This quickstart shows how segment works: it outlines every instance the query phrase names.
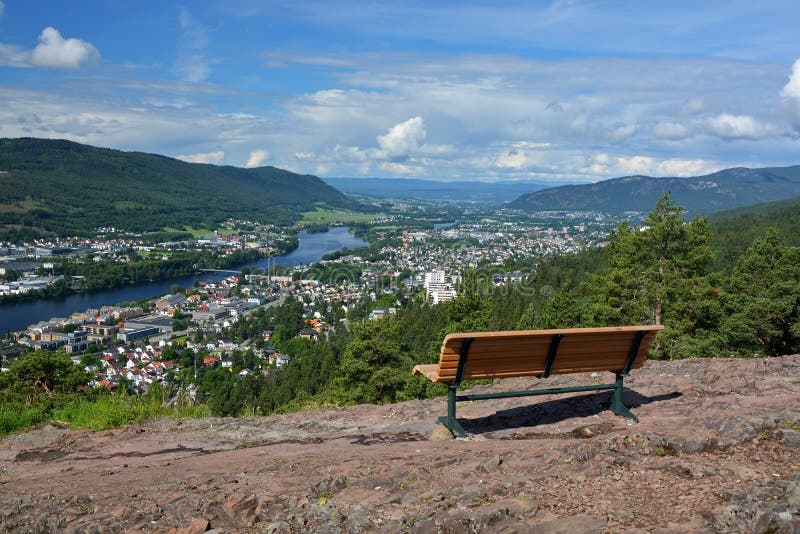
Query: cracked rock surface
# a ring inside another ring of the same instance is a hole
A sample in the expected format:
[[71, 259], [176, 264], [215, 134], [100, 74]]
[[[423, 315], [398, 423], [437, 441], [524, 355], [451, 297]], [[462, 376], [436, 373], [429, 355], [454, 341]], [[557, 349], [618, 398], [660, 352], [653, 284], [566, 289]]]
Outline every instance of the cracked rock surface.
[[[677, 532], [800, 532], [800, 355], [763, 359], [714, 359], [650, 362], [626, 379], [625, 402], [640, 419], [638, 425], [606, 411], [610, 392], [490, 400], [458, 405], [458, 419], [470, 434], [469, 439], [445, 439], [434, 420], [446, 411], [444, 398], [378, 406], [367, 405], [258, 418], [229, 419], [160, 420], [104, 432], [79, 431], [47, 426], [0, 440], [0, 532], [143, 532], [188, 533], [214, 532], [325, 533], [394, 532], [430, 533], [501, 532]], [[559, 387], [613, 381], [613, 375], [562, 375], [541, 382], [534, 378], [511, 379], [474, 387], [473, 392]]]

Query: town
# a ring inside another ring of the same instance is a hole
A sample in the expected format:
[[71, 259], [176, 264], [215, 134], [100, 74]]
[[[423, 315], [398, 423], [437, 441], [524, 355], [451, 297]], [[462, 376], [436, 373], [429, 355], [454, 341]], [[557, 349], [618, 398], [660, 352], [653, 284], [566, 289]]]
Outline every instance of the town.
[[[238, 322], [288, 301], [301, 303], [303, 324], [292, 336], [314, 340], [355, 320], [374, 320], [394, 313], [409, 297], [423, 295], [433, 305], [455, 298], [462, 275], [468, 271], [477, 272], [494, 286], [521, 282], [535, 270], [536, 262], [548, 256], [574, 253], [589, 247], [603, 246], [618, 217], [592, 212], [541, 212], [534, 217], [504, 209], [490, 215], [466, 209], [456, 221], [422, 224], [405, 214], [405, 202], [393, 217], [382, 216], [365, 229], [369, 247], [333, 251], [312, 265], [274, 266], [268, 269], [244, 267], [217, 280], [200, 280], [191, 288], [172, 287], [174, 291], [130, 306], [110, 304], [40, 321], [9, 333], [0, 352], [4, 370], [22, 350], [64, 350], [95, 375], [91, 385], [113, 390], [123, 384], [132, 392], [145, 393], [151, 384], [198, 374], [196, 366], [234, 368], [243, 376], [288, 364], [294, 355], [280, 352], [270, 340], [274, 332], [266, 328], [257, 339], [233, 339], [232, 331]], [[216, 253], [256, 247], [266, 254], [282, 250], [275, 243], [288, 242], [292, 237], [273, 228], [253, 230], [254, 223], [230, 220], [222, 232], [195, 241], [144, 243], [135, 236], [120, 237], [116, 229], [104, 229], [92, 240], [65, 240], [24, 246], [5, 244], [0, 276], [13, 271], [16, 276], [0, 285], [0, 290], [8, 293], [34, 291], [60, 278], [53, 275], [58, 261], [129, 261], [133, 253], [165, 258], [192, 247]], [[233, 366], [233, 361], [241, 352], [250, 354], [249, 367]], [[105, 233], [116, 236], [112, 239], [103, 239]]]

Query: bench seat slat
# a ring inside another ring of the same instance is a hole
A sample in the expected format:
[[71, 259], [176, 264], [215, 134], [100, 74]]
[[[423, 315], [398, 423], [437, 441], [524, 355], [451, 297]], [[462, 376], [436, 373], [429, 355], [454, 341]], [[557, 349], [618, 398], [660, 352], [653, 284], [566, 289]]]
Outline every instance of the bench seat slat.
[[[525, 342], [519, 341], [512, 343], [481, 343], [475, 340], [470, 349], [470, 357], [481, 354], [491, 354], [501, 352], [522, 352], [547, 354], [549, 347], [550, 341], [530, 340]], [[583, 350], [595, 350], [599, 348], [628, 351], [634, 339], [634, 335], [612, 339], [578, 339], [567, 337], [562, 338], [559, 347], [559, 353]], [[458, 357], [461, 348], [457, 346], [444, 346], [440, 355]], [[643, 343], [651, 338], [652, 334], [644, 336]]]
[[[597, 345], [593, 347], [577, 346], [564, 345], [563, 349], [559, 348], [557, 354], [557, 358], [580, 356], [590, 354], [600, 357], [606, 357], [616, 355], [620, 355], [626, 358], [628, 357], [630, 348], [630, 342], [626, 345], [612, 346]], [[547, 357], [547, 351], [538, 351], [534, 352], [522, 349], [516, 349], [505, 351], [484, 352], [472, 353], [470, 350], [469, 360], [475, 361], [490, 360], [497, 358], [511, 358], [526, 359], [532, 361], [539, 359], [545, 360]], [[459, 359], [459, 354], [441, 354], [440, 360], [442, 364], [453, 361], [457, 362]], [[645, 354], [648, 349], [641, 347], [637, 355]]]

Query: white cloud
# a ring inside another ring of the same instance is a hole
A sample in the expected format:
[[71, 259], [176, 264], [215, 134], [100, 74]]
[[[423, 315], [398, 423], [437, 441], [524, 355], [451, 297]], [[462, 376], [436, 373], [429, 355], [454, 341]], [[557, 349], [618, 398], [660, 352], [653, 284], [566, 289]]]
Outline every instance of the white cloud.
[[260, 149], [258, 150], [251, 151], [247, 162], [246, 163], [245, 167], [250, 168], [258, 167], [263, 165], [263, 163], [271, 157], [271, 153], [267, 150]]
[[794, 62], [789, 80], [783, 88], [780, 93], [784, 98], [795, 100], [798, 105], [800, 105], [800, 58]]
[[706, 110], [706, 106], [704, 102], [701, 98], [696, 97], [692, 97], [685, 101], [682, 107], [681, 112], [686, 115], [696, 115], [701, 113]]
[[14, 45], [0, 43], [0, 66], [23, 67], [30, 67], [30, 52], [18, 46]]
[[604, 153], [599, 153], [593, 157], [590, 165], [582, 170], [587, 174], [605, 178], [633, 175], [664, 176], [694, 176], [709, 173], [719, 169], [719, 166], [707, 160], [699, 159], [672, 158], [660, 160], [654, 157], [641, 155], [612, 157]]
[[383, 162], [379, 164], [379, 168], [383, 170], [394, 174], [407, 175], [420, 174], [424, 173], [424, 168], [420, 167], [414, 167], [406, 165], [400, 163], [390, 162]]
[[210, 62], [206, 56], [209, 40], [208, 36], [209, 28], [199, 22], [190, 14], [186, 8], [180, 7], [179, 22], [181, 30], [178, 52], [178, 62], [176, 66], [177, 73], [185, 80], [192, 82], [200, 82], [207, 79], [211, 71]]
[[772, 134], [772, 128], [762, 123], [753, 117], [746, 115], [735, 115], [728, 113], [724, 113], [710, 119], [708, 123], [710, 131], [714, 134], [723, 139], [757, 139], [768, 136]]
[[527, 152], [521, 150], [513, 149], [503, 152], [497, 159], [496, 166], [502, 168], [510, 168], [519, 170], [525, 168], [534, 163], [534, 162]]
[[39, 36], [39, 43], [30, 54], [30, 64], [37, 67], [54, 68], [77, 68], [85, 64], [97, 62], [100, 56], [98, 50], [91, 44], [83, 40], [75, 38], [64, 39], [59, 31], [52, 27], [46, 27]]
[[630, 124], [632, 125], [623, 125], [616, 128], [611, 132], [611, 138], [615, 141], [621, 141], [627, 139], [633, 135], [636, 131], [636, 125]]
[[3, 16], [4, 12], [4, 8], [5, 8], [4, 4], [1, 0], [0, 2], [0, 16]]
[[660, 122], [654, 126], [653, 133], [658, 139], [673, 140], [680, 140], [689, 137], [689, 128], [688, 128], [682, 124], [673, 122]]
[[393, 158], [400, 157], [405, 157], [417, 151], [426, 138], [427, 133], [425, 129], [424, 122], [421, 117], [416, 116], [402, 123], [396, 124], [385, 134], [377, 137], [378, 144], [387, 157]]
[[177, 155], [176, 158], [187, 162], [194, 163], [213, 164], [217, 164], [221, 162], [225, 155], [224, 151], [212, 151], [214, 152], [198, 153], [187, 155]]

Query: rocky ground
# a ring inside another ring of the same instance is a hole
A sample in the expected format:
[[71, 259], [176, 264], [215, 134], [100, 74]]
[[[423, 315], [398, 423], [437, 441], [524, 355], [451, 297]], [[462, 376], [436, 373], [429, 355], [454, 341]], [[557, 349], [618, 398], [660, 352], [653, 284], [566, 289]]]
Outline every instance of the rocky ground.
[[[458, 416], [471, 435], [468, 439], [448, 439], [433, 422], [446, 411], [443, 399], [245, 419], [161, 420], [117, 430], [93, 433], [49, 426], [0, 440], [0, 532], [337, 532], [456, 532], [800, 532], [800, 355], [750, 360], [720, 359], [649, 363], [626, 380], [625, 401], [641, 419], [639, 425], [605, 411], [610, 392], [483, 401], [460, 406]], [[534, 378], [508, 380], [474, 388], [481, 391], [542, 387]], [[613, 379], [609, 376], [572, 375], [548, 379], [548, 385], [563, 386]]]

